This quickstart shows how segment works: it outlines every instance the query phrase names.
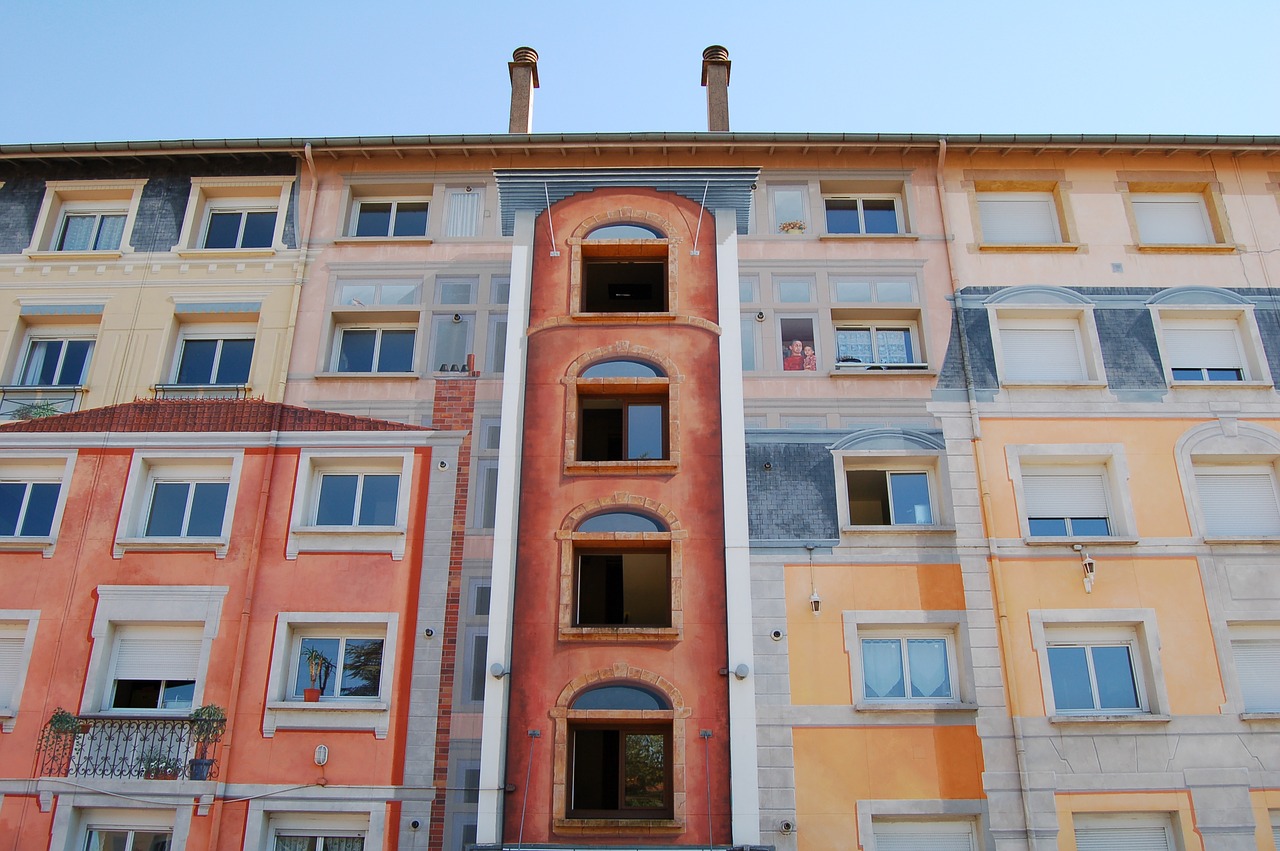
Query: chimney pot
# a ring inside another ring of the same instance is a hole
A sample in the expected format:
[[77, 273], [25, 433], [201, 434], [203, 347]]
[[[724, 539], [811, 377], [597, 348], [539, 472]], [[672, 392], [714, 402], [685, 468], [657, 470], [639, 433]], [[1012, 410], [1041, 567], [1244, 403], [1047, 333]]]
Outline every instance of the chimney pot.
[[707, 88], [708, 120], [708, 130], [715, 132], [729, 131], [728, 98], [728, 90], [731, 65], [726, 47], [718, 45], [712, 45], [703, 50], [702, 75], [701, 85]]
[[532, 133], [532, 114], [533, 90], [539, 87], [537, 66], [538, 54], [532, 47], [523, 46], [516, 49], [509, 64], [509, 72], [512, 86], [509, 133]]

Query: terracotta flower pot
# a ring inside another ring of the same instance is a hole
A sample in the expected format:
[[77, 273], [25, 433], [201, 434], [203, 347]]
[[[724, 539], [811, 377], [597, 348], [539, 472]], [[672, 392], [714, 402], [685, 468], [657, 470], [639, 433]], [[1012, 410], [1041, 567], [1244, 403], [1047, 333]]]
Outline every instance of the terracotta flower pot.
[[321, 694], [321, 690], [317, 688], [304, 688], [304, 702], [319, 702]]

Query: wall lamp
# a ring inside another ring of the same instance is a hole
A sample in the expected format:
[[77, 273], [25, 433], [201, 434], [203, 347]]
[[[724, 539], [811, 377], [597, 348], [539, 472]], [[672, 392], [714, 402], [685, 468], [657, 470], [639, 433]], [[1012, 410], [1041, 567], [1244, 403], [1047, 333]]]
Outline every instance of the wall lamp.
[[809, 599], [809, 604], [812, 612], [816, 615], [820, 613], [822, 602], [818, 592], [814, 590]]
[[500, 679], [509, 675], [510, 671], [500, 662], [495, 662], [490, 665], [489, 670], [490, 675], [495, 678]]
[[1096, 574], [1096, 565], [1095, 561], [1084, 548], [1082, 544], [1074, 544], [1072, 549], [1080, 554], [1082, 566], [1084, 587], [1087, 594], [1092, 592]]

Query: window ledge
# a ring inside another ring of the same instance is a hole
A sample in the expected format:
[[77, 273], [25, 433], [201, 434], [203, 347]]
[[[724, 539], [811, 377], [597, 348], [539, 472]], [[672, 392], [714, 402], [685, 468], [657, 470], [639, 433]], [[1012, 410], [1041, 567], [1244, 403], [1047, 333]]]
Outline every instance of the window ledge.
[[1252, 534], [1250, 535], [1229, 536], [1217, 535], [1206, 535], [1203, 539], [1206, 544], [1249, 544], [1258, 543], [1275, 544], [1280, 535], [1269, 535]]
[[1236, 253], [1237, 249], [1234, 244], [1138, 244], [1131, 247], [1142, 253], [1185, 253], [1208, 254], [1229, 254]]
[[1234, 388], [1247, 389], [1272, 389], [1275, 385], [1270, 382], [1253, 380], [1243, 381], [1189, 381], [1171, 380], [1168, 385], [1179, 390], [1186, 389], [1210, 389], [1215, 393]]
[[562, 627], [559, 631], [559, 636], [562, 641], [586, 641], [616, 643], [661, 641], [666, 642], [679, 641], [682, 637], [682, 630], [677, 627], [619, 627], [598, 626], [594, 627]]
[[277, 730], [343, 730], [372, 731], [377, 739], [387, 738], [390, 719], [389, 703], [381, 701], [357, 702], [348, 700], [310, 703], [299, 701], [269, 701], [263, 714], [263, 737], [271, 738]]
[[361, 372], [327, 372], [314, 373], [313, 379], [322, 380], [355, 380], [366, 381], [371, 380], [384, 381], [388, 380], [417, 381], [421, 376], [417, 373], [402, 373], [380, 372], [369, 373]]
[[124, 255], [124, 251], [118, 250], [86, 251], [53, 251], [42, 250], [26, 252], [29, 259], [35, 262], [50, 262], [54, 261], [77, 262], [86, 262], [121, 259]]
[[1020, 244], [1000, 244], [982, 243], [978, 245], [979, 252], [1000, 253], [1070, 253], [1079, 251], [1082, 245], [1075, 243]]
[[199, 259], [203, 260], [224, 259], [246, 259], [274, 257], [278, 250], [274, 248], [249, 248], [217, 249], [199, 248], [197, 249], [180, 249], [176, 252], [179, 257], [186, 259]]
[[284, 711], [317, 712], [385, 712], [390, 710], [389, 703], [375, 699], [363, 700], [349, 699], [323, 699], [317, 702], [308, 702], [301, 700], [274, 700], [267, 703], [267, 709]]
[[1097, 713], [1099, 714], [1061, 715], [1048, 716], [1047, 720], [1052, 724], [1117, 723], [1140, 723], [1144, 724], [1167, 723], [1172, 722], [1172, 716], [1165, 714], [1139, 713]]
[[1028, 546], [1071, 546], [1077, 544], [1091, 546], [1120, 545], [1135, 545], [1139, 542], [1137, 538], [1119, 537], [1079, 537], [1045, 536], [1043, 537], [1023, 537], [1023, 543]]
[[287, 559], [295, 559], [299, 553], [328, 553], [351, 552], [389, 554], [395, 562], [403, 559], [408, 531], [402, 527], [370, 526], [311, 526], [290, 528], [286, 551]]
[[225, 558], [229, 544], [229, 538], [183, 537], [127, 537], [116, 539], [113, 550], [113, 556], [118, 559], [127, 551], [156, 552], [202, 551], [215, 553], [216, 558]]
[[1239, 714], [1242, 721], [1280, 721], [1280, 711], [1247, 711]]
[[1108, 386], [1106, 380], [1086, 379], [1081, 380], [1061, 381], [1050, 380], [1046, 381], [1014, 380], [1001, 380], [1001, 386], [1008, 388], [1051, 388], [1074, 387], [1093, 387], [1104, 388]]
[[568, 832], [588, 832], [599, 831], [611, 833], [648, 833], [662, 831], [682, 831], [685, 826], [682, 819], [653, 818], [558, 818], [553, 820], [553, 829]]
[[956, 530], [954, 525], [945, 525], [900, 524], [896, 525], [845, 525], [841, 527], [841, 531], [847, 533], [930, 534], [954, 534]]
[[897, 700], [890, 700], [878, 701], [864, 700], [854, 703], [854, 709], [859, 712], [874, 712], [881, 711], [893, 713], [916, 711], [939, 712], [976, 712], [979, 708], [977, 704], [936, 701], [913, 700], [909, 701]]
[[917, 241], [921, 236], [916, 233], [909, 232], [907, 233], [883, 234], [836, 234], [826, 233], [817, 235], [820, 241], [876, 241], [880, 240], [899, 241]]
[[611, 475], [624, 474], [641, 475], [650, 474], [654, 475], [673, 474], [679, 470], [679, 461], [668, 459], [650, 460], [602, 461], [570, 461], [565, 464], [565, 475]]
[[424, 236], [403, 237], [381, 236], [368, 236], [364, 237], [350, 236], [338, 237], [333, 240], [333, 245], [355, 245], [372, 243], [377, 244], [394, 244], [431, 245], [434, 239]]
[[836, 364], [828, 375], [840, 375], [875, 376], [893, 375], [897, 376], [903, 373], [928, 376], [936, 374], [936, 370], [930, 370], [927, 363], [912, 363], [910, 364], [870, 364], [844, 365]]
[[9, 552], [41, 552], [44, 558], [52, 558], [56, 538], [52, 536], [14, 536], [12, 537], [0, 537], [0, 551]]
[[653, 323], [655, 324], [676, 322], [678, 315], [672, 312], [617, 312], [601, 313], [577, 311], [572, 313], [570, 317], [574, 322], [589, 323], [612, 324], [618, 323], [633, 324]]

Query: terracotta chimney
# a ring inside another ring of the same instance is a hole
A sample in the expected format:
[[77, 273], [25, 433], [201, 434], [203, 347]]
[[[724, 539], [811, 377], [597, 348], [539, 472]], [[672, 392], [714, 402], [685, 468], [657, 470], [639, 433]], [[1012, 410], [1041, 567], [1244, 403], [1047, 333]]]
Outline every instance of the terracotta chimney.
[[532, 47], [522, 46], [513, 51], [513, 60], [509, 64], [512, 91], [511, 100], [509, 133], [521, 133], [526, 134], [532, 132], [532, 112], [533, 90], [539, 87], [537, 66], [538, 54]]
[[728, 90], [730, 74], [730, 64], [727, 48], [717, 45], [712, 45], [703, 50], [702, 75], [702, 86], [707, 87], [708, 123], [708, 131], [729, 131]]

